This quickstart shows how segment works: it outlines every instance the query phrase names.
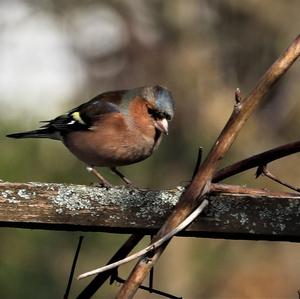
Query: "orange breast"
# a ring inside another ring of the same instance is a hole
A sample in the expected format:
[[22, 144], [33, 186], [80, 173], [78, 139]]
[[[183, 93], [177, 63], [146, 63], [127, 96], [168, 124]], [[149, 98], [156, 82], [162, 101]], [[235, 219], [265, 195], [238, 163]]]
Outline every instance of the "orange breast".
[[142, 120], [141, 123], [133, 121], [131, 117], [128, 119], [119, 113], [113, 113], [102, 116], [92, 129], [88, 131], [78, 131], [70, 133], [64, 137], [64, 143], [70, 151], [82, 161], [89, 165], [98, 166], [104, 166], [111, 167], [131, 164], [145, 159], [152, 154], [154, 147], [154, 143], [155, 129], [150, 120], [148, 122], [143, 118], [137, 118]]

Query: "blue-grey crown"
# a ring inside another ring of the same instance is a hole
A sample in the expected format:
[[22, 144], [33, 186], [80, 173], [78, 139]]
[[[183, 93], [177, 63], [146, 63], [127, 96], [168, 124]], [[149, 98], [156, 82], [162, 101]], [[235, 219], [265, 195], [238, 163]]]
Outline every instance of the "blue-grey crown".
[[170, 119], [172, 119], [174, 115], [174, 101], [171, 92], [167, 89], [163, 87], [156, 85], [158, 86], [154, 86], [144, 87], [144, 97], [155, 106], [156, 109], [164, 114], [168, 115]]

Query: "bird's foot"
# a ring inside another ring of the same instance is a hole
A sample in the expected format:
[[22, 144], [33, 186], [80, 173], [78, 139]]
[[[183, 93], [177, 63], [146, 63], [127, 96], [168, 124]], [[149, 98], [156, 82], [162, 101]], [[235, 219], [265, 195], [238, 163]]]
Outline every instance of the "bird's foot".
[[138, 189], [138, 188], [134, 183], [130, 182], [125, 182], [125, 186], [130, 189]]
[[110, 188], [113, 186], [97, 171], [94, 167], [88, 166], [85, 168], [91, 173], [96, 176], [99, 182], [100, 187]]
[[113, 187], [112, 186], [110, 183], [99, 182], [97, 185], [98, 187], [103, 188], [109, 189]]
[[127, 178], [115, 167], [112, 167], [110, 168], [112, 172], [113, 172], [118, 176], [125, 182], [126, 186], [133, 189], [137, 187]]

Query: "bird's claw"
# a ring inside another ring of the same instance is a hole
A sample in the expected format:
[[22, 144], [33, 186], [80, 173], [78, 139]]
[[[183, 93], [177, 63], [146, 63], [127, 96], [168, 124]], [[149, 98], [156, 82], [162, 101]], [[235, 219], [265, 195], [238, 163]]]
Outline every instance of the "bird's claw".
[[101, 188], [106, 188], [107, 190], [113, 187], [112, 186], [110, 183], [100, 182], [96, 185]]

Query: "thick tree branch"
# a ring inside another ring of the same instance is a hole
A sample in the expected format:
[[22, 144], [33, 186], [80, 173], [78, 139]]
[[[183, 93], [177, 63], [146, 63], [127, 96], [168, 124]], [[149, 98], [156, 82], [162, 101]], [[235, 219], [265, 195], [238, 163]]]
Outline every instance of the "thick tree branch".
[[[155, 237], [153, 242], [165, 235], [185, 219], [202, 200], [201, 195], [203, 195], [208, 187], [219, 161], [229, 149], [241, 129], [253, 111], [271, 88], [282, 76], [290, 67], [300, 54], [300, 36], [298, 36], [291, 45], [268, 70], [260, 80], [257, 85], [249, 95], [242, 101], [236, 104], [233, 112], [229, 120], [205, 160], [200, 167], [191, 184], [183, 194], [180, 201], [175, 208]], [[120, 299], [132, 298], [140, 285], [143, 281], [150, 270], [160, 256], [167, 244], [165, 243], [163, 246], [157, 249], [155, 254], [149, 260], [141, 259], [135, 267], [127, 280], [116, 297]]]
[[[162, 191], [130, 189], [122, 187], [116, 187], [111, 189], [73, 185], [30, 183], [2, 183], [0, 185], [0, 225], [6, 227], [13, 227], [64, 230], [99, 231], [106, 231], [118, 233], [134, 233], [140, 235], [133, 238], [116, 256], [113, 261], [123, 259], [141, 238], [143, 234], [153, 234], [157, 231], [174, 208], [184, 188]], [[300, 241], [300, 226], [298, 222], [300, 207], [300, 198], [299, 194], [266, 191], [266, 190], [219, 184], [212, 184], [210, 193], [205, 197], [210, 203], [202, 217], [198, 217], [188, 228], [180, 233], [181, 236], [205, 237], [235, 239], [250, 239]]]

